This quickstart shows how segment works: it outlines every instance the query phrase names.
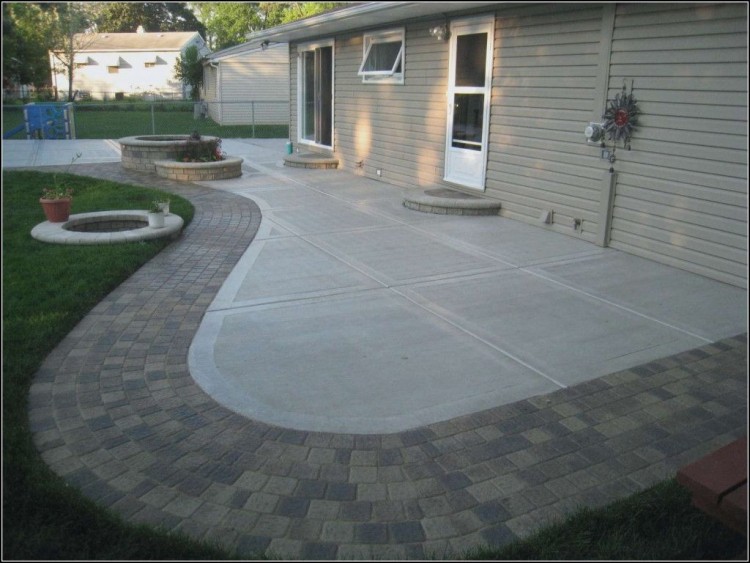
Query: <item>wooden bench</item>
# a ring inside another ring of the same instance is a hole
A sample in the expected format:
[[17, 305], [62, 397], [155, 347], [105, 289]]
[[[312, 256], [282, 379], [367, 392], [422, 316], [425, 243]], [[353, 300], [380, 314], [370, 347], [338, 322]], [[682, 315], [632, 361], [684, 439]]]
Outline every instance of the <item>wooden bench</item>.
[[693, 505], [743, 535], [747, 536], [747, 437], [744, 437], [678, 470], [677, 481], [691, 491]]

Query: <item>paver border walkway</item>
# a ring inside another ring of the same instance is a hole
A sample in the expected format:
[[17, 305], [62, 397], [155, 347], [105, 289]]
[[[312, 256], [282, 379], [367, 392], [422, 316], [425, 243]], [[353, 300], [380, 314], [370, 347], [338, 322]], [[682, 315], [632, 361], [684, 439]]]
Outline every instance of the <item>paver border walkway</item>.
[[306, 432], [275, 427], [242, 417], [217, 404], [194, 383], [187, 369], [188, 348], [206, 310], [229, 272], [253, 239], [260, 222], [260, 210], [251, 200], [228, 193], [123, 170], [118, 163], [78, 166], [75, 173], [168, 189], [186, 197], [196, 205], [195, 217], [182, 236], [99, 303], [46, 360], [33, 381], [28, 412], [36, 446], [49, 466], [83, 494], [133, 522], [146, 523], [215, 542], [246, 557], [267, 549], [284, 558], [397, 559], [450, 556], [481, 544], [502, 545], [566, 514], [579, 505], [601, 506], [673, 475], [677, 468], [746, 433], [747, 338], [744, 334], [552, 393], [409, 431], [383, 435], [359, 435]]

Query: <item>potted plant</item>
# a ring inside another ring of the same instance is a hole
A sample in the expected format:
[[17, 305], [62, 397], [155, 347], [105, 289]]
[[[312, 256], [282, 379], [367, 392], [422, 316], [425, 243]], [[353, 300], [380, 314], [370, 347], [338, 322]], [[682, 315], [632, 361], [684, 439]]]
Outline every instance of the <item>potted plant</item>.
[[151, 206], [147, 214], [149, 227], [157, 229], [158, 228], [163, 228], [165, 225], [165, 215], [162, 207], [162, 203], [158, 201], [153, 201]]
[[158, 202], [158, 204], [160, 208], [163, 212], [165, 216], [169, 215], [170, 213], [170, 203], [171, 201], [168, 197], [167, 199], [162, 201]]
[[[62, 185], [58, 179], [57, 173], [53, 173], [53, 187], [43, 188], [40, 203], [48, 221], [54, 223], [65, 222], [69, 219], [72, 203], [73, 189]], [[72, 164], [82, 155], [78, 153], [72, 159], [65, 171], [67, 174]]]

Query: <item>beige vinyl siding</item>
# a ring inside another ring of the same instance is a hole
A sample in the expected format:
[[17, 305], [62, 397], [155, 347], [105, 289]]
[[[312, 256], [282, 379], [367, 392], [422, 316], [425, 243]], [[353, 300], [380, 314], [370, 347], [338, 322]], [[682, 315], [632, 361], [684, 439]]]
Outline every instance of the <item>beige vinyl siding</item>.
[[622, 4], [617, 7], [610, 68], [609, 97], [616, 95], [625, 81], [629, 86], [632, 81], [641, 114], [630, 151], [617, 151], [617, 173], [610, 243], [613, 247], [747, 288], [747, 9], [745, 4], [673, 5]]
[[221, 125], [232, 125], [251, 124], [254, 116], [255, 124], [287, 124], [289, 119], [289, 68], [287, 64], [287, 46], [283, 45], [270, 48], [266, 50], [257, 49], [218, 60], [217, 85], [213, 103], [209, 104], [211, 116], [218, 115]]
[[[362, 33], [336, 38], [335, 55], [335, 126], [334, 149], [343, 166], [376, 179], [376, 170], [381, 169], [383, 181], [406, 187], [428, 186], [441, 182], [444, 163], [446, 94], [448, 65], [448, 43], [438, 43], [428, 33], [429, 26], [440, 22], [431, 21], [405, 27], [405, 84], [387, 84], [363, 83], [357, 72], [362, 61]], [[400, 26], [391, 26], [372, 31], [382, 31]], [[358, 162], [364, 163], [362, 168], [355, 167]]]
[[[502, 200], [501, 215], [538, 224], [541, 211], [553, 210], [553, 224], [548, 228], [594, 241], [599, 224], [598, 211], [603, 175], [607, 170], [585, 141], [582, 132], [600, 103], [596, 92], [601, 35], [602, 9], [598, 6], [543, 5], [497, 13], [496, 23], [493, 91], [486, 195]], [[573, 231], [573, 220], [583, 219], [582, 231]]]

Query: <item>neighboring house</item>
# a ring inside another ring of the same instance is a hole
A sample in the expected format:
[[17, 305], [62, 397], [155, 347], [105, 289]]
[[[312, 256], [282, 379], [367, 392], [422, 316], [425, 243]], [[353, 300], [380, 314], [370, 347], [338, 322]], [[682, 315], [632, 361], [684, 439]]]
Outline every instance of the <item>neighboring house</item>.
[[[136, 33], [114, 33], [76, 34], [74, 41], [80, 47], [75, 54], [74, 63], [73, 90], [78, 91], [95, 99], [110, 99], [124, 95], [143, 94], [181, 98], [189, 98], [190, 87], [174, 77], [175, 64], [180, 55], [191, 45], [197, 46], [202, 57], [210, 52], [199, 32], [144, 32], [140, 26]], [[66, 70], [52, 51], [50, 57], [53, 84], [59, 93], [68, 93], [68, 79]]]
[[[296, 147], [333, 155], [344, 169], [405, 187], [445, 186], [501, 201], [501, 215], [668, 264], [742, 287], [747, 287], [747, 5], [743, 3], [462, 3], [369, 2], [248, 35], [248, 41], [290, 42], [292, 139]], [[588, 143], [583, 131], [590, 122], [601, 122], [608, 102], [622, 91], [624, 83], [637, 99], [640, 116], [629, 151], [617, 147], [613, 170], [598, 144]]]
[[207, 102], [209, 116], [217, 123], [223, 125], [270, 124], [289, 124], [289, 67], [288, 44], [282, 43], [272, 45], [244, 44], [213, 53], [204, 62], [203, 100]]

